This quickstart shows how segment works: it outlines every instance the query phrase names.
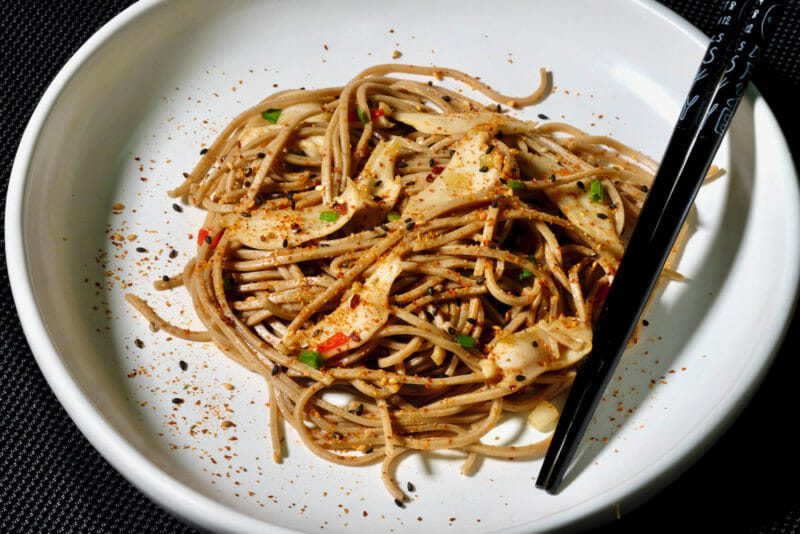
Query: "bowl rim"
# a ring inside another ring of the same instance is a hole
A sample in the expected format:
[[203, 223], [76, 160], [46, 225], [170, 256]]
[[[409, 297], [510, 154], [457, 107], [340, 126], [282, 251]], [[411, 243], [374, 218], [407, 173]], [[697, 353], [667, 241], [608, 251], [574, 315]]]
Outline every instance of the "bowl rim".
[[[37, 105], [25, 129], [16, 153], [9, 181], [5, 213], [5, 249], [10, 285], [17, 312], [30, 348], [50, 387], [75, 424], [96, 450], [126, 479], [156, 503], [183, 519], [201, 528], [217, 531], [269, 531], [287, 533], [295, 531], [260, 520], [214, 500], [170, 476], [123, 438], [93, 406], [74, 379], [55, 347], [39, 310], [29, 273], [23, 226], [23, 209], [31, 164], [40, 135], [61, 92], [89, 59], [123, 27], [132, 23], [168, 0], [141, 0], [122, 11], [105, 24], [84, 43], [65, 64], [50, 84]], [[706, 416], [713, 420], [711, 428], [699, 436], [687, 440], [646, 468], [630, 483], [622, 484], [577, 505], [536, 520], [511, 527], [503, 532], [520, 532], [532, 529], [547, 530], [578, 523], [588, 525], [617, 503], [625, 502], [626, 508], [635, 507], [663, 488], [694, 463], [734, 420], [761, 383], [781, 345], [797, 302], [797, 289], [800, 282], [800, 256], [789, 267], [795, 288], [781, 303], [787, 311], [782, 324], [774, 324], [765, 339], [772, 340], [767, 356], [751, 381], [736, 383], [726, 398]], [[652, 0], [631, 0], [631, 3], [680, 30], [687, 38], [703, 46], [706, 38], [700, 31], [667, 7]], [[786, 141], [769, 106], [762, 101], [766, 119], [774, 123], [780, 150], [793, 170], [794, 166]], [[793, 226], [795, 235], [800, 234], [800, 218], [794, 217]]]

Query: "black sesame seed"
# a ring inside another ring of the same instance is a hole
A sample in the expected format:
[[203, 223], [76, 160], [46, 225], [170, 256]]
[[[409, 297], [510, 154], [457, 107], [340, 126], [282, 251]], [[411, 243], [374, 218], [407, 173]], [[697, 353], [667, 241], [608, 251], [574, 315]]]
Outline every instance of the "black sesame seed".
[[369, 454], [373, 452], [374, 450], [374, 448], [373, 447], [370, 447], [365, 450], [365, 454]]
[[169, 254], [169, 258], [171, 259], [175, 259], [178, 255], [178, 251], [174, 249], [172, 249]]
[[410, 230], [414, 228], [415, 224], [415, 222], [413, 221], [409, 222], [405, 226], [407, 230]]
[[608, 219], [608, 215], [607, 215], [604, 213], [597, 213], [597, 218], [602, 219]]
[[427, 80], [427, 85], [429, 86], [433, 86], [433, 82], [429, 80], [428, 82]]
[[450, 326], [447, 330], [450, 335], [455, 335], [456, 333], [456, 331], [454, 327]]
[[143, 341], [137, 338], [134, 341], [135, 346], [140, 349], [144, 347], [144, 345]]
[[183, 212], [183, 208], [179, 204], [175, 203], [172, 204], [172, 209], [177, 212], [179, 213]]
[[538, 347], [539, 346], [538, 341], [534, 340], [532, 343], [533, 348], [534, 347]]
[[455, 154], [455, 150], [454, 149], [450, 149], [449, 154], [451, 157]]
[[489, 154], [494, 150], [495, 146], [493, 145], [489, 145], [487, 149], [485, 150], [485, 154]]
[[540, 113], [537, 115], [539, 119], [544, 120], [549, 120], [549, 117], [542, 113]]
[[503, 138], [503, 132], [501, 131], [499, 131], [496, 136], [498, 140]]
[[640, 188], [641, 191], [647, 193], [649, 190], [648, 186], [646, 185], [641, 185]]
[[355, 411], [355, 414], [359, 416], [360, 416], [363, 414], [364, 410], [364, 404], [362, 403], [360, 403]]
[[492, 208], [497, 208], [499, 204], [497, 199], [493, 199], [495, 200], [492, 200], [491, 204], [490, 204]]
[[211, 244], [212, 242], [212, 237], [210, 235], [206, 235], [204, 239], [204, 240], [207, 244]]
[[170, 281], [170, 277], [167, 275], [163, 275], [162, 277], [162, 281], [164, 282], [168, 282]]
[[252, 216], [253, 215], [248, 212], [242, 212], [241, 215], [243, 217], [248, 218]]
[[553, 174], [550, 175], [550, 180], [551, 182], [555, 182], [556, 180], [556, 176]]
[[288, 239], [285, 238], [282, 243], [283, 248], [287, 248], [288, 246]]
[[262, 159], [266, 157], [266, 154], [263, 152], [259, 152], [256, 154], [257, 158], [258, 158]]
[[585, 190], [585, 184], [581, 181], [580, 180], [576, 182], [577, 187], [582, 190]]
[[643, 326], [649, 326], [649, 324], [650, 324], [648, 320], [644, 319], [642, 321]]
[[383, 200], [380, 196], [376, 195], [373, 195], [372, 198], [373, 201], [379, 203], [383, 201]]
[[400, 162], [396, 164], [397, 169], [398, 168], [406, 168], [408, 165], [408, 163], [404, 162]]
[[415, 487], [415, 486], [411, 481], [407, 482], [407, 490], [410, 492], [414, 492], [416, 488]]
[[612, 209], [616, 209], [617, 207], [616, 203], [612, 201], [609, 201], [608, 206]]
[[186, 361], [180, 360], [179, 362], [179, 366], [182, 371], [186, 371], [188, 369], [188, 365]]
[[203, 148], [202, 150], [201, 148], [200, 155], [204, 155], [208, 152], [208, 148]]
[[339, 440], [343, 439], [343, 435], [340, 433], [335, 431], [335, 432], [332, 433], [332, 437], [335, 439]]
[[178, 405], [182, 404], [184, 403], [184, 399], [176, 397], [172, 399], [172, 403]]
[[516, 375], [515, 378], [516, 381], [521, 382], [525, 380], [527, 378], [523, 375]]
[[272, 367], [271, 374], [273, 376], [275, 376], [280, 373], [281, 369], [280, 365], [276, 364]]
[[436, 162], [435, 161], [432, 157], [429, 161], [429, 167], [434, 167]]
[[252, 175], [253, 169], [254, 168], [250, 167], [245, 171], [244, 175], [245, 177], [249, 177]]
[[480, 285], [485, 283], [486, 279], [485, 277], [479, 277], [476, 281], [476, 283]]
[[293, 211], [295, 207], [294, 191], [291, 191], [287, 193], [287, 197], [290, 203], [290, 206]]
[[403, 502], [398, 499], [395, 499], [394, 501], [397, 507], [404, 509], [406, 506]]
[[435, 291], [433, 287], [428, 287], [426, 291], [429, 296], [433, 296], [435, 293]]
[[451, 97], [448, 95], [443, 95], [442, 98], [444, 101], [449, 103], [451, 101]]
[[469, 318], [468, 317], [467, 322], [473, 325], [477, 325], [478, 322], [477, 319], [473, 318]]
[[378, 180], [374, 182], [373, 187], [377, 188], [381, 186], [382, 182], [382, 180]]
[[484, 173], [488, 171], [488, 166], [481, 166], [478, 171]]
[[136, 251], [140, 253], [145, 253], [149, 251], [146, 248], [142, 247], [138, 247], [137, 246]]
[[496, 105], [496, 110], [498, 113], [503, 111], [503, 109], [501, 105], [499, 104]]
[[434, 318], [433, 314], [427, 311], [424, 311], [424, 314], [426, 318], [429, 322], [434, 320]]

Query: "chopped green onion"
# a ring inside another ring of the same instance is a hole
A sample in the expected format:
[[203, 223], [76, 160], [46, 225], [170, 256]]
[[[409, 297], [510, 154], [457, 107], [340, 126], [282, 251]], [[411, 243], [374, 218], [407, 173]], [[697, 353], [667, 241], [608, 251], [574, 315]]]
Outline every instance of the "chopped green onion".
[[319, 216], [320, 220], [327, 222], [334, 222], [338, 220], [339, 214], [335, 211], [322, 211]]
[[401, 217], [400, 215], [394, 212], [390, 212], [387, 216], [388, 221], [392, 222], [395, 221], [399, 220]]
[[524, 280], [533, 276], [532, 272], [526, 269], [523, 269], [519, 274], [519, 280]]
[[476, 340], [470, 336], [463, 334], [459, 334], [457, 337], [457, 341], [461, 347], [466, 348], [473, 348], [476, 344]]
[[589, 190], [588, 194], [591, 201], [599, 203], [603, 201], [604, 193], [603, 187], [600, 181], [596, 179], [593, 179], [590, 184]]
[[362, 111], [359, 106], [359, 108], [357, 108], [357, 115], [362, 124], [366, 125], [370, 120], [369, 114]]
[[299, 356], [299, 360], [306, 365], [315, 369], [319, 369], [324, 362], [324, 360], [319, 352], [307, 349], [302, 351]]
[[508, 181], [507, 186], [512, 190], [516, 192], [522, 191], [525, 188], [523, 184], [520, 180], [512, 180]]
[[270, 108], [262, 113], [262, 117], [267, 121], [276, 124], [281, 114], [281, 109], [274, 108]]

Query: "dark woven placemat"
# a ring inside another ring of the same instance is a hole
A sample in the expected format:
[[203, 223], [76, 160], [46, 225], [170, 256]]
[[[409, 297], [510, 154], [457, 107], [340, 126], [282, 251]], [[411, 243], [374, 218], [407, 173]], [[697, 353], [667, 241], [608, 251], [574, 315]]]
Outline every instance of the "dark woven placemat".
[[[0, 253], [0, 316], [2, 323], [0, 374], [0, 532], [61, 531], [100, 532], [189, 532], [193, 531], [147, 499], [111, 468], [79, 433], [50, 390], [37, 367], [22, 333], [10, 294], [3, 247]], [[765, 383], [741, 417], [706, 455], [665, 491], [605, 530], [631, 532], [686, 529], [731, 532], [751, 531], [780, 533], [800, 531], [800, 488], [792, 477], [800, 473], [800, 461], [794, 439], [796, 377], [800, 370], [796, 355], [798, 346], [797, 319]], [[124, 0], [33, 2], [26, 0], [5, 0], [0, 4], [2, 39], [0, 70], [0, 102], [3, 126], [0, 132], [0, 196], [3, 210], [9, 173], [21, 134], [37, 102], [53, 77], [80, 45], [103, 24], [131, 2]], [[755, 80], [779, 118], [797, 155], [798, 141], [796, 98], [800, 85], [800, 2], [792, 2]], [[713, 2], [705, 0], [667, 0], [663, 2], [702, 29], [708, 32], [714, 12]]]

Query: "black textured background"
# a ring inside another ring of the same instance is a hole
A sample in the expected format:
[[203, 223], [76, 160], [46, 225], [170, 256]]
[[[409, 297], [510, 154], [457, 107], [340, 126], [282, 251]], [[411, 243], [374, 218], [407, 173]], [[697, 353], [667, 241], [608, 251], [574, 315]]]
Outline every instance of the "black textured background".
[[[155, 505], [117, 474], [85, 440], [61, 407], [44, 380], [25, 341], [10, 294], [4, 252], [0, 267], [0, 317], [2, 321], [0, 381], [0, 532], [60, 531], [91, 532], [192, 532], [190, 528]], [[603, 530], [610, 532], [678, 531], [749, 532], [783, 533], [800, 531], [800, 454], [794, 434], [797, 422], [798, 335], [796, 318], [780, 353], [764, 384], [742, 415], [696, 465], [649, 502]], [[114, 15], [130, 4], [130, 0], [61, 0], [57, 1], [1, 0], [0, 7], [2, 46], [0, 53], [0, 106], [3, 112], [0, 133], [0, 196], [4, 210], [7, 182], [17, 145], [30, 115], [50, 81], [81, 44]], [[787, 13], [754, 79], [777, 115], [790, 141], [796, 163], [800, 146], [797, 97], [800, 92], [800, 1], [789, 2]], [[662, 0], [668, 6], [708, 33], [716, 4], [710, 0]]]

